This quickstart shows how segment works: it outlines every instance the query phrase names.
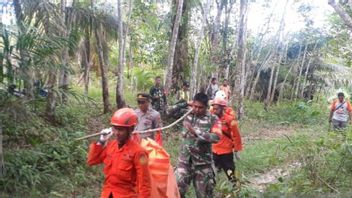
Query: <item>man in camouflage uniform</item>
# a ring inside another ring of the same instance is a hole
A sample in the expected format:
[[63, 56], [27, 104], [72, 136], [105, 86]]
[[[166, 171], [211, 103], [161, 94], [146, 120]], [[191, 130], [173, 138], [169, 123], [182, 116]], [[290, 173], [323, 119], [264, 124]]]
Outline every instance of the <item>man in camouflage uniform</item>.
[[221, 125], [216, 116], [211, 114], [207, 111], [208, 97], [203, 93], [199, 93], [195, 95], [192, 106], [194, 110], [184, 120], [183, 125], [184, 127], [182, 133], [184, 140], [181, 145], [176, 172], [175, 172], [181, 197], [184, 197], [192, 180], [195, 189], [197, 198], [209, 198], [213, 197], [213, 189], [215, 186], [215, 175], [213, 167], [213, 163], [211, 145], [219, 141], [219, 137], [221, 134]]
[[152, 105], [153, 109], [157, 111], [161, 114], [165, 114], [167, 102], [165, 93], [164, 89], [161, 84], [161, 77], [159, 76], [158, 75], [155, 79], [155, 84], [150, 90], [150, 94], [152, 101]]

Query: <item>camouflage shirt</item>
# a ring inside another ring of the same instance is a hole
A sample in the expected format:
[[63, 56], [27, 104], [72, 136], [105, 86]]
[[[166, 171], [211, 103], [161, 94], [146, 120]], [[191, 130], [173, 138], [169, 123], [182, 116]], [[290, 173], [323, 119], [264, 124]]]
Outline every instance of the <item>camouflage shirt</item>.
[[162, 114], [163, 114], [166, 109], [165, 108], [166, 104], [167, 105], [166, 95], [165, 94], [164, 88], [160, 86], [161, 87], [153, 86], [150, 90], [150, 95], [152, 99], [152, 101], [151, 101], [153, 109], [157, 111]]
[[212, 143], [215, 143], [219, 141], [219, 137], [221, 133], [221, 124], [218, 119], [218, 117], [207, 112], [204, 116], [198, 117], [192, 113], [187, 116], [184, 120], [183, 124], [190, 123], [194, 129], [197, 135], [195, 136], [184, 127], [182, 133], [184, 139], [181, 145], [179, 160], [187, 162], [191, 161], [193, 165], [207, 165], [212, 163], [212, 151], [211, 149]]

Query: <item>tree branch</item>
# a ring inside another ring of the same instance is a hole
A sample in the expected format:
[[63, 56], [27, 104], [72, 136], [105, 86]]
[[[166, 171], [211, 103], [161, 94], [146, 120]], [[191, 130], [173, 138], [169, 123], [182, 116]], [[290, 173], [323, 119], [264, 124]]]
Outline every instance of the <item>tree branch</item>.
[[328, 3], [328, 4], [334, 8], [334, 9], [344, 22], [346, 26], [347, 25], [352, 31], [352, 19], [350, 15], [348, 14], [340, 4], [335, 2], [335, 0], [329, 0]]

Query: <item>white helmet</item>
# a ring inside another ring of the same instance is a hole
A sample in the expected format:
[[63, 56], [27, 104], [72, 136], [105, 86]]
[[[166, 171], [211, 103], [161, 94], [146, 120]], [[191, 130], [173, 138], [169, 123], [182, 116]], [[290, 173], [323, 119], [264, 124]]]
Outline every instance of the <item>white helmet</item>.
[[226, 96], [224, 91], [222, 90], [220, 90], [215, 93], [215, 97], [213, 98], [217, 98], [226, 99]]

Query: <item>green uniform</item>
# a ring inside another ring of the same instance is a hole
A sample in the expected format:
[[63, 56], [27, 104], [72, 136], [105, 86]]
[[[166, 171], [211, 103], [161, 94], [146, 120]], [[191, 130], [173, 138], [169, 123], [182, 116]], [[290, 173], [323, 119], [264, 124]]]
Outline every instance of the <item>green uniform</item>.
[[177, 181], [181, 196], [184, 197], [192, 180], [196, 192], [197, 198], [202, 198], [213, 197], [213, 189], [215, 186], [213, 164], [211, 145], [219, 141], [219, 133], [221, 133], [221, 125], [217, 117], [207, 112], [204, 116], [198, 117], [193, 114], [188, 115], [184, 120], [184, 125], [189, 122], [196, 131], [196, 135], [194, 135], [185, 128], [183, 128], [182, 134], [184, 139], [181, 145], [176, 174]]

